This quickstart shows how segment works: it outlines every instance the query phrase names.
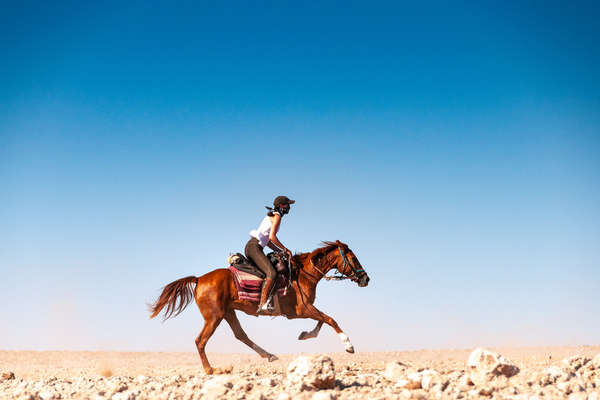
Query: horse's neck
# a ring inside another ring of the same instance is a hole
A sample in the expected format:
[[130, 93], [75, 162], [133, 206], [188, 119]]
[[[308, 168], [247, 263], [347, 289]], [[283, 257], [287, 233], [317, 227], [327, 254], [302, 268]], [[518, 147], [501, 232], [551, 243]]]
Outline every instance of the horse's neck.
[[299, 271], [299, 275], [303, 275], [306, 280], [312, 283], [316, 286], [332, 267], [330, 266], [314, 266], [308, 257], [305, 258], [300, 261], [301, 267]]

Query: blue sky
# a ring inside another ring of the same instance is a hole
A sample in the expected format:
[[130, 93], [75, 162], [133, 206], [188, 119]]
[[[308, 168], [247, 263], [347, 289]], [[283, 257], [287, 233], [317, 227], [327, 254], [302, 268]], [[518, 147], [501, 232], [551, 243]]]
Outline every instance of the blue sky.
[[[281, 228], [280, 239], [294, 251], [312, 251], [322, 239], [348, 242], [372, 277], [368, 288], [324, 281], [319, 287], [317, 305], [334, 317], [361, 351], [487, 345], [598, 344], [600, 296], [600, 158], [600, 52], [597, 45], [599, 9], [592, 3], [429, 4], [425, 6], [347, 3], [311, 6], [231, 3], [225, 8], [199, 3], [118, 2], [98, 4], [63, 3], [5, 6], [0, 21], [0, 182], [0, 296], [2, 320], [11, 322], [0, 329], [1, 349], [50, 349], [195, 351], [193, 341], [203, 323], [194, 305], [179, 317], [164, 324], [147, 318], [145, 307], [169, 281], [223, 267], [229, 251], [240, 251], [275, 195], [285, 194], [298, 200]], [[243, 326], [258, 343], [275, 352], [343, 351], [330, 327], [315, 341], [296, 342], [297, 333], [315, 325], [310, 321], [241, 317]], [[247, 351], [223, 324], [207, 347], [214, 352]]]

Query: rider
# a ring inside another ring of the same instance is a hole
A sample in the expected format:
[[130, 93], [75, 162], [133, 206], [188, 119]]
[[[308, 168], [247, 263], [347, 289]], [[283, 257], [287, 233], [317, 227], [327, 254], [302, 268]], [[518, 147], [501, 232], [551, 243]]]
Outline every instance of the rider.
[[257, 312], [266, 312], [271, 311], [267, 302], [267, 297], [271, 290], [275, 281], [276, 276], [276, 272], [271, 263], [264, 253], [263, 248], [267, 246], [275, 251], [284, 251], [291, 259], [292, 255], [291, 251], [284, 246], [276, 236], [280, 226], [282, 217], [289, 212], [291, 204], [295, 204], [295, 200], [292, 200], [285, 196], [277, 196], [273, 203], [273, 208], [266, 207], [269, 211], [257, 229], [250, 232], [251, 237], [245, 247], [245, 255], [249, 259], [266, 275], [261, 292], [260, 303]]

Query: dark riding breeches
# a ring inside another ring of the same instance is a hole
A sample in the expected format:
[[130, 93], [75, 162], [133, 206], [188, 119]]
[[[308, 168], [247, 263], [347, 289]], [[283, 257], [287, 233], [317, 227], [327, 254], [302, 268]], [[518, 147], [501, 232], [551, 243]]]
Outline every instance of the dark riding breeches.
[[247, 243], [245, 247], [245, 253], [246, 257], [252, 261], [259, 269], [265, 273], [267, 279], [275, 279], [276, 275], [276, 272], [271, 263], [264, 253], [262, 248], [259, 243], [257, 239], [253, 237]]

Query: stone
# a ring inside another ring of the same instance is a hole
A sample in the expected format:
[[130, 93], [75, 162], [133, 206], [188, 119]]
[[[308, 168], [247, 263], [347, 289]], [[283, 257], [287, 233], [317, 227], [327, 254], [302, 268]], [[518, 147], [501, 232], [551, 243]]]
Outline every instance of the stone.
[[244, 379], [238, 381], [234, 384], [233, 389], [236, 392], [246, 392], [250, 391], [254, 387], [253, 383], [248, 381]]
[[205, 398], [212, 399], [218, 399], [224, 396], [233, 386], [230, 378], [225, 376], [218, 376], [213, 378], [206, 381], [202, 387], [201, 392]]
[[256, 392], [251, 393], [248, 395], [244, 396], [245, 399], [250, 400], [268, 400], [266, 396], [261, 392], [260, 392], [254, 391]]
[[314, 400], [335, 400], [337, 399], [337, 395], [333, 392], [328, 390], [324, 390], [322, 391], [318, 391], [313, 395], [311, 399]]
[[486, 396], [491, 397], [494, 391], [494, 387], [486, 386], [479, 388], [478, 394], [481, 396]]
[[395, 382], [401, 379], [405, 376], [408, 365], [398, 361], [394, 361], [387, 363], [383, 376], [388, 380], [392, 382]]
[[572, 392], [571, 382], [559, 382], [556, 384], [556, 388], [562, 392], [568, 394]]
[[576, 356], [571, 356], [573, 357], [566, 358], [561, 361], [563, 368], [568, 372], [573, 374], [590, 361], [592, 360], [588, 357]]
[[125, 382], [119, 381], [115, 381], [117, 382], [111, 382], [110, 386], [112, 393], [118, 393], [127, 390], [128, 386]]
[[595, 369], [600, 369], [600, 354], [597, 354], [591, 361], [591, 366]]
[[420, 372], [421, 380], [420, 385], [423, 389], [428, 390], [432, 388], [434, 384], [438, 383], [440, 380], [440, 374], [436, 371], [432, 369], [428, 369]]
[[395, 387], [397, 388], [404, 389], [408, 389], [410, 384], [410, 381], [406, 379], [400, 379], [396, 382]]
[[572, 393], [569, 397], [568, 399], [571, 400], [588, 400], [588, 397], [586, 393], [584, 392], [578, 392], [576, 393]]
[[458, 378], [457, 387], [460, 391], [464, 392], [468, 391], [472, 389], [473, 383], [470, 378], [469, 375], [463, 375]]
[[273, 378], [264, 378], [259, 381], [259, 383], [260, 385], [270, 387], [276, 386], [277, 383], [276, 382]]
[[122, 391], [124, 392], [115, 393], [111, 398], [111, 400], [133, 400], [136, 398], [135, 394], [129, 391]]
[[300, 390], [329, 389], [333, 389], [335, 384], [335, 372], [333, 360], [329, 357], [324, 355], [317, 355], [315, 356], [301, 356], [292, 361], [288, 366], [286, 376], [288, 384], [298, 387]]
[[50, 400], [57, 399], [59, 398], [55, 392], [48, 390], [43, 390], [38, 395], [40, 399], [45, 400]]
[[421, 388], [421, 377], [420, 373], [414, 372], [416, 373], [411, 373], [407, 375], [404, 379], [401, 379], [397, 381], [395, 386], [399, 388], [412, 390]]
[[568, 380], [568, 374], [560, 368], [555, 366], [551, 366], [542, 371], [538, 376], [536, 380], [542, 387], [548, 385], [553, 384], [559, 381], [564, 381]]
[[2, 373], [0, 376], [0, 382], [7, 380], [10, 380], [15, 379], [15, 375], [14, 373], [9, 371], [9, 372]]
[[467, 362], [467, 370], [471, 381], [477, 385], [483, 385], [492, 380], [498, 376], [506, 376], [507, 378], [515, 375], [519, 372], [519, 368], [511, 361], [498, 354], [481, 348], [476, 348], [470, 355]]

